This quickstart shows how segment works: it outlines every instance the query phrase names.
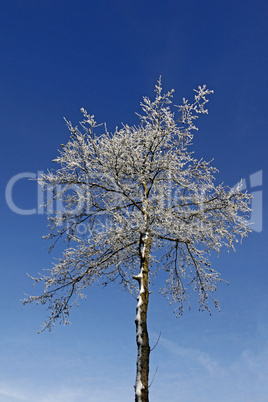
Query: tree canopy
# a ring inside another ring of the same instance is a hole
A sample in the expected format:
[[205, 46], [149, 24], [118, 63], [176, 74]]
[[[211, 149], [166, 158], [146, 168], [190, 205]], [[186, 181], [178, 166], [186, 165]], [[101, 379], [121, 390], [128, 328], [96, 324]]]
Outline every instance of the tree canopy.
[[[45, 283], [42, 295], [28, 297], [24, 302], [47, 303], [50, 315], [43, 328], [51, 328], [58, 318], [64, 323], [68, 322], [70, 307], [84, 297], [83, 289], [97, 281], [105, 285], [117, 280], [136, 298], [140, 291], [137, 281], [146, 236], [150, 238], [149, 265], [149, 283], [153, 282], [158, 270], [165, 270], [167, 279], [160, 291], [172, 301], [177, 303], [178, 313], [182, 314], [184, 302], [193, 289], [197, 294], [201, 309], [209, 309], [209, 297], [218, 305], [212, 295], [221, 279], [219, 273], [210, 266], [210, 254], [213, 249], [219, 253], [223, 245], [234, 250], [234, 244], [248, 234], [247, 216], [249, 212], [250, 195], [241, 191], [241, 187], [229, 188], [222, 184], [216, 185], [214, 177], [217, 171], [210, 162], [195, 159], [191, 147], [196, 130], [195, 121], [202, 114], [206, 114], [207, 96], [212, 92], [204, 86], [197, 88], [192, 104], [184, 98], [180, 106], [172, 106], [173, 90], [163, 94], [161, 78], [155, 88], [155, 100], [144, 97], [141, 104], [142, 112], [139, 116], [139, 126], [123, 125], [112, 133], [103, 125], [101, 129], [94, 117], [81, 108], [83, 119], [77, 127], [66, 121], [71, 134], [69, 141], [61, 149], [55, 161], [59, 167], [43, 175], [39, 183], [45, 188], [53, 188], [52, 203], [56, 200], [61, 207], [53, 215], [49, 215], [50, 223], [47, 238], [52, 239], [52, 247], [59, 238], [67, 238], [68, 246], [62, 256], [48, 272], [32, 280]], [[81, 225], [87, 229], [82, 231]]]

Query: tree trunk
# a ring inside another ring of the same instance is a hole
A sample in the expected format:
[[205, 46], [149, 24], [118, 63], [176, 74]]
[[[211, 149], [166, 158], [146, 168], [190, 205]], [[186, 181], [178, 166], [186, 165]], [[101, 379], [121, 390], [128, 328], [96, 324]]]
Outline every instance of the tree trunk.
[[140, 245], [140, 250], [141, 266], [139, 275], [134, 277], [139, 283], [139, 295], [137, 301], [136, 316], [135, 320], [136, 328], [137, 356], [137, 365], [135, 391], [135, 402], [148, 402], [149, 400], [148, 382], [149, 378], [149, 360], [150, 350], [148, 333], [147, 328], [147, 314], [149, 294], [148, 287], [149, 263], [149, 257], [151, 245], [151, 239], [148, 231], [145, 235], [141, 236]]

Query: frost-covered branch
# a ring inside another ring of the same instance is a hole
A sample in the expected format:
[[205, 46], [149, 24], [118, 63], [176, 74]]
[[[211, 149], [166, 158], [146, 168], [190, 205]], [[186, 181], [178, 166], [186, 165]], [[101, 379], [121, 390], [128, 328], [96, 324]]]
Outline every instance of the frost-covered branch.
[[47, 304], [51, 316], [45, 326], [50, 328], [58, 317], [68, 323], [69, 309], [73, 302], [84, 297], [83, 290], [97, 281], [105, 286], [111, 282], [118, 281], [137, 298], [137, 277], [139, 279], [142, 256], [143, 239], [149, 236], [148, 275], [151, 282], [160, 268], [165, 271], [167, 278], [162, 293], [178, 305], [179, 312], [183, 313], [183, 305], [193, 289], [197, 294], [201, 308], [209, 309], [208, 300], [215, 291], [217, 283], [221, 281], [219, 274], [210, 267], [210, 253], [214, 251], [219, 253], [223, 246], [234, 249], [234, 245], [245, 237], [250, 230], [247, 223], [251, 196], [241, 190], [239, 186], [235, 189], [215, 184], [216, 169], [207, 161], [195, 159], [191, 149], [198, 117], [207, 113], [207, 97], [213, 92], [202, 85], [196, 89], [193, 102], [183, 99], [181, 105], [172, 108], [174, 89], [163, 94], [161, 78], [155, 88], [155, 99], [144, 98], [141, 104], [140, 125], [131, 127], [126, 124], [110, 133], [105, 126], [97, 124], [94, 117], [81, 108], [83, 119], [78, 127], [73, 127], [72, 122], [65, 121], [71, 134], [68, 143], [62, 146], [56, 161], [58, 168], [45, 174], [39, 181], [42, 186], [53, 190], [48, 201], [52, 206], [58, 205], [56, 212], [48, 216], [50, 223], [48, 237], [54, 244], [61, 239], [68, 241], [68, 247], [63, 256], [47, 275], [42, 275], [34, 281], [44, 283], [44, 292], [39, 296], [31, 296], [25, 301]]

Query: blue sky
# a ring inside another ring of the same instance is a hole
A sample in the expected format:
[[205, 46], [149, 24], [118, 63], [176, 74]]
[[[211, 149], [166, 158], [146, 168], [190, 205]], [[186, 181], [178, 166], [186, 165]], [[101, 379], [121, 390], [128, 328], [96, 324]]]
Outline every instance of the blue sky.
[[[1, 194], [1, 221], [0, 342], [0, 402], [59, 402], [132, 401], [134, 396], [136, 350], [135, 337], [135, 300], [115, 285], [104, 289], [95, 285], [88, 290], [88, 300], [71, 312], [72, 325], [64, 327], [57, 325], [51, 333], [36, 334], [46, 316], [45, 308], [34, 306], [23, 307], [20, 301], [25, 294], [34, 292], [26, 272], [33, 275], [45, 268], [49, 268], [54, 258], [60, 256], [61, 248], [48, 255], [47, 250], [49, 244], [40, 238], [47, 233], [45, 216], [41, 214], [21, 215], [11, 210], [5, 199], [5, 189], [15, 175], [27, 172], [34, 175], [49, 168], [61, 143], [67, 142], [69, 135], [62, 116], [76, 123], [80, 118], [80, 108], [84, 107], [100, 122], [106, 121], [110, 131], [122, 123], [136, 124], [140, 101], [144, 95], [153, 96], [153, 87], [161, 74], [165, 90], [175, 89], [175, 103], [193, 96], [192, 89], [204, 84], [215, 91], [209, 102], [209, 115], [200, 119], [194, 145], [196, 156], [214, 160], [214, 164], [219, 170], [218, 180], [232, 186], [243, 177], [246, 188], [256, 196], [253, 211], [255, 224], [253, 233], [234, 254], [224, 252], [212, 262], [231, 285], [220, 284], [217, 295], [221, 302], [221, 313], [214, 309], [212, 316], [199, 312], [194, 303], [191, 311], [176, 319], [171, 308], [154, 287], [149, 306], [149, 327], [152, 346], [162, 331], [162, 338], [151, 356], [151, 378], [158, 366], [158, 371], [150, 392], [152, 401], [260, 402], [268, 400], [268, 365], [267, 180], [267, 136], [268, 6], [265, 0], [185, 1], [122, 1], [50, 0], [42, 1], [2, 0], [0, 6], [0, 38]], [[37, 184], [24, 178], [15, 183], [12, 195], [13, 204], [24, 210], [37, 208]]]

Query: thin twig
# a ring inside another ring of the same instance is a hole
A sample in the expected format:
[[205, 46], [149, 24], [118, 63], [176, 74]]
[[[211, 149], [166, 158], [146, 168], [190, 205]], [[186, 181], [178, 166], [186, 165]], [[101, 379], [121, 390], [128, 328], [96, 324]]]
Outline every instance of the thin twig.
[[150, 348], [150, 352], [152, 352], [159, 342], [161, 335], [161, 331], [160, 329], [160, 333], [156, 343], [155, 344], [153, 348]]
[[150, 388], [154, 381], [156, 374], [158, 370], [158, 367], [157, 367], [152, 380], [149, 386], [147, 387]]

